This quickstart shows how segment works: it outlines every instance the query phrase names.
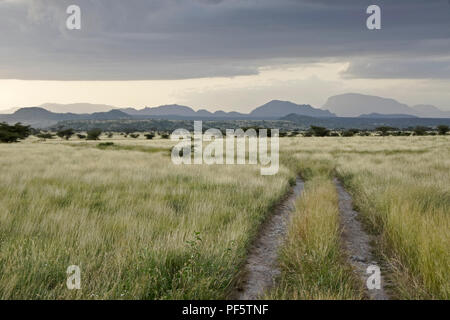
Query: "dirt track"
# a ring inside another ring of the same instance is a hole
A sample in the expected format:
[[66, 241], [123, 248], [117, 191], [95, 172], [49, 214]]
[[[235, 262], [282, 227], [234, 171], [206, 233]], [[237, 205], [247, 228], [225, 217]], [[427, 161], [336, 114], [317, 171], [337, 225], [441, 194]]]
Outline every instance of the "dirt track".
[[365, 232], [361, 223], [357, 218], [359, 214], [353, 208], [352, 198], [348, 192], [346, 191], [341, 182], [335, 179], [335, 182], [339, 197], [339, 206], [341, 222], [343, 245], [350, 264], [354, 269], [364, 283], [364, 287], [366, 288], [366, 295], [373, 300], [388, 300], [389, 298], [384, 289], [384, 280], [382, 275], [383, 271], [381, 271], [381, 288], [369, 290], [366, 285], [366, 282], [370, 274], [367, 273], [367, 269], [370, 265], [381, 266], [375, 259], [372, 253], [373, 251], [371, 244], [373, 238]]
[[245, 300], [254, 300], [259, 298], [268, 289], [273, 286], [276, 278], [280, 273], [277, 263], [278, 252], [286, 234], [291, 214], [294, 208], [295, 201], [302, 193], [304, 187], [304, 183], [300, 178], [296, 178], [296, 183], [289, 195], [275, 208], [274, 212], [263, 226], [251, 248], [244, 268], [244, 278], [239, 282], [235, 291], [231, 296], [232, 299]]

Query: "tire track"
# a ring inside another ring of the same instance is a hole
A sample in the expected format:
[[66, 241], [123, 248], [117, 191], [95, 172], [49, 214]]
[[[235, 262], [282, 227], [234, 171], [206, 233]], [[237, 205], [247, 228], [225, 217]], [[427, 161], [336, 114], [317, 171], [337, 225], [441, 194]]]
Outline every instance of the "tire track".
[[365, 232], [361, 223], [357, 218], [359, 214], [357, 211], [353, 210], [353, 204], [351, 195], [346, 191], [341, 182], [336, 179], [334, 179], [339, 198], [339, 205], [343, 245], [349, 263], [364, 283], [366, 295], [372, 300], [390, 300], [384, 288], [385, 282], [381, 273], [381, 282], [380, 289], [373, 289], [369, 290], [366, 283], [370, 274], [367, 273], [368, 267], [373, 265], [380, 267], [372, 253], [373, 249], [371, 243], [374, 238]]
[[264, 224], [261, 229], [249, 252], [247, 260], [244, 266], [243, 278], [239, 281], [235, 290], [231, 295], [231, 299], [244, 300], [254, 300], [259, 298], [270, 288], [274, 285], [276, 279], [280, 274], [280, 272], [277, 261], [279, 249], [287, 233], [290, 217], [294, 209], [296, 200], [301, 194], [304, 187], [304, 182], [298, 176], [294, 186], [288, 195], [275, 209], [273, 213]]

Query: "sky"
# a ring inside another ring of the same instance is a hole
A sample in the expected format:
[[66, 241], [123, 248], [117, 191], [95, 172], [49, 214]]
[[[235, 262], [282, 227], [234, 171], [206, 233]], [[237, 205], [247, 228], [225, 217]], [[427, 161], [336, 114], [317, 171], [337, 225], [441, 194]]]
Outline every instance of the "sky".
[[[247, 112], [272, 99], [286, 100], [321, 107], [330, 95], [354, 92], [393, 98], [408, 104], [431, 104], [450, 111], [450, 0], [442, 0], [223, 0], [0, 0], [0, 110], [38, 105], [49, 102], [60, 103], [86, 102], [138, 108], [176, 103], [200, 109]], [[81, 30], [70, 30], [66, 28], [67, 6], [77, 4], [81, 10]], [[374, 3], [381, 7], [381, 30], [367, 30], [367, 7]]]

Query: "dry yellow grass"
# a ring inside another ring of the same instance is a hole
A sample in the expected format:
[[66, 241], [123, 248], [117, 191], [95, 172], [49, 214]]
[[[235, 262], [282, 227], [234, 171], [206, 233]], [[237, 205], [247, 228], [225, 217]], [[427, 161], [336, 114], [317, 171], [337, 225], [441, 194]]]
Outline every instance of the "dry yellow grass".
[[[169, 149], [173, 143], [167, 140], [124, 139], [116, 136], [112, 141], [128, 148], [111, 150], [85, 146], [73, 147], [66, 144], [80, 144], [76, 138], [68, 142], [59, 140], [40, 142], [34, 139], [16, 144], [0, 144], [0, 298], [45, 299], [66, 298], [109, 299], [224, 298], [245, 256], [247, 247], [270, 208], [287, 190], [289, 182], [299, 170], [308, 178], [315, 176], [314, 161], [326, 162], [319, 175], [329, 174], [332, 169], [340, 176], [355, 197], [355, 202], [366, 219], [366, 224], [382, 236], [379, 251], [393, 271], [391, 278], [396, 296], [402, 298], [449, 298], [450, 233], [450, 137], [364, 137], [342, 138], [281, 138], [281, 163], [279, 175], [261, 177], [258, 166], [173, 166], [166, 151], [147, 152], [141, 148]], [[321, 205], [335, 201], [326, 182], [318, 186], [315, 181], [309, 188], [308, 196], [300, 206], [304, 212], [316, 212]], [[67, 266], [80, 265], [82, 272], [82, 291], [68, 291], [65, 285]], [[334, 296], [327, 286], [317, 285], [314, 298], [350, 298], [350, 293], [345, 288], [343, 296]], [[331, 239], [302, 237], [302, 251]]]
[[[139, 299], [192, 298], [224, 298], [233, 278], [244, 258], [246, 247], [272, 205], [285, 193], [291, 172], [283, 168], [278, 176], [262, 177], [257, 166], [174, 166], [165, 152], [150, 153], [128, 150], [102, 150], [95, 148], [74, 148], [61, 143], [24, 143], [0, 146], [0, 240], [0, 298], [50, 299], [81, 298], [134, 298]], [[70, 265], [80, 265], [82, 272], [82, 291], [69, 291], [66, 287], [66, 268]], [[162, 141], [148, 143], [157, 146]], [[201, 240], [195, 240], [197, 231]]]

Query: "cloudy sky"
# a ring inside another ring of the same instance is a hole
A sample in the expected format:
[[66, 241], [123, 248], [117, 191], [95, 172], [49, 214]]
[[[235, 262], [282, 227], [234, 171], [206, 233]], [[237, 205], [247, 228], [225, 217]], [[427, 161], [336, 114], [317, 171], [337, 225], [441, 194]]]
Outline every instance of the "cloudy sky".
[[[290, 100], [297, 103], [308, 103], [319, 108], [330, 95], [354, 92], [390, 97], [409, 104], [433, 104], [443, 109], [450, 109], [450, 0], [175, 0], [0, 0], [0, 109], [38, 105], [46, 102], [69, 103], [80, 102], [103, 103], [121, 107], [130, 106], [139, 108], [173, 103], [186, 104], [198, 109], [247, 111], [272, 99]], [[366, 8], [377, 3], [382, 9], [382, 30], [366, 29]], [[66, 29], [67, 6], [75, 4], [81, 7], [81, 30]]]

